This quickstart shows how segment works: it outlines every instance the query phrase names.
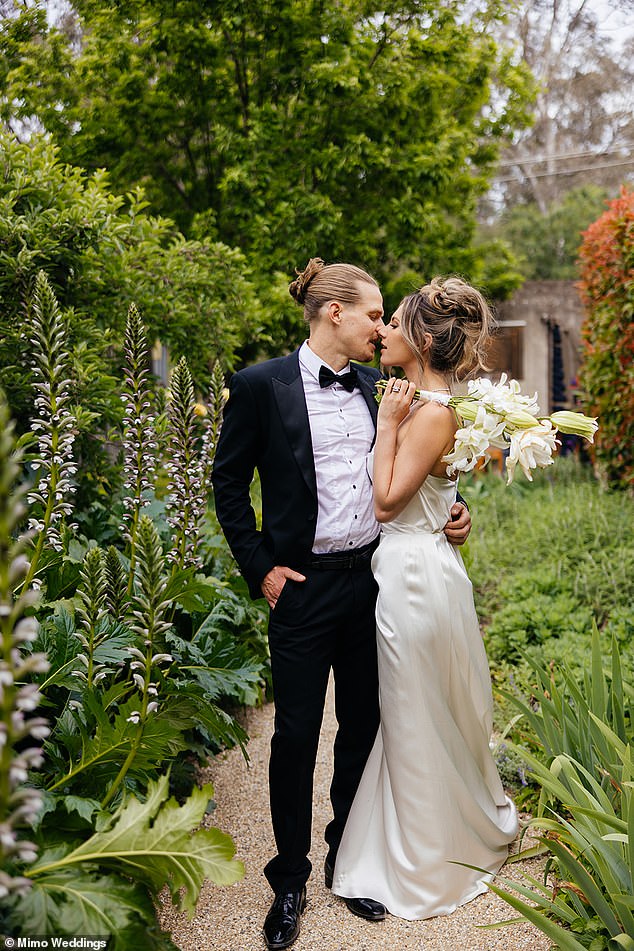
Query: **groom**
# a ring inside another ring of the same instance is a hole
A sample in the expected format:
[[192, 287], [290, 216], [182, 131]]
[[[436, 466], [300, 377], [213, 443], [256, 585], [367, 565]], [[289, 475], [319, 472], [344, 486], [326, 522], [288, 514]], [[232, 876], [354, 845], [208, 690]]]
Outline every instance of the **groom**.
[[[379, 536], [365, 460], [374, 440], [377, 407], [374, 384], [380, 373], [366, 366], [350, 366], [350, 360], [369, 363], [384, 333], [382, 296], [374, 279], [359, 268], [343, 264], [327, 265], [315, 258], [290, 288], [309, 323], [309, 339], [294, 353], [234, 373], [215, 460], [213, 479], [217, 516], [253, 598], [265, 597], [270, 607], [269, 636], [276, 721], [269, 770], [271, 814], [278, 853], [264, 870], [275, 896], [263, 929], [269, 951], [288, 948], [298, 937], [310, 870], [313, 776], [329, 673], [333, 669], [338, 730], [334, 748], [334, 770], [330, 793], [334, 816], [324, 833], [329, 847], [324, 878], [330, 888], [337, 850], [354, 795], [379, 726], [375, 630], [376, 587], [369, 564]], [[385, 907], [369, 897], [344, 899], [353, 913], [372, 922], [384, 919]], [[470, 516], [458, 502], [446, 531], [451, 541], [461, 545], [470, 531]], [[248, 490], [257, 468], [262, 492], [262, 529], [258, 529]]]

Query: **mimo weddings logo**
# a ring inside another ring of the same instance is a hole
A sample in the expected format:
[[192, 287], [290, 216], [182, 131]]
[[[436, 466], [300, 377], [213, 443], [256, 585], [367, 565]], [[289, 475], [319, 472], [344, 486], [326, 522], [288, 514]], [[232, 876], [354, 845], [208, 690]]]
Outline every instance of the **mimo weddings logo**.
[[88, 936], [84, 935], [71, 937], [66, 936], [44, 935], [39, 936], [6, 936], [0, 939], [3, 943], [1, 948], [11, 951], [15, 949], [73, 949], [73, 951], [105, 951], [108, 945], [109, 937], [99, 936]]

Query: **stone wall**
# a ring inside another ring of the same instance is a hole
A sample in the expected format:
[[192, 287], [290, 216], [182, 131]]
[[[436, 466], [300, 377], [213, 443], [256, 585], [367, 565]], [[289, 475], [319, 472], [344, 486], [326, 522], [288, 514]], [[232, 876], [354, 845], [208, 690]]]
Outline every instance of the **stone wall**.
[[[584, 316], [581, 301], [574, 281], [527, 281], [509, 300], [496, 304], [496, 313], [503, 333], [513, 334], [520, 351], [520, 373], [518, 377], [522, 385], [522, 391], [531, 395], [537, 391], [541, 412], [550, 412], [555, 408], [553, 404], [571, 406], [580, 362], [581, 336], [580, 331]], [[558, 362], [562, 372], [560, 376], [561, 392], [553, 392], [553, 382]], [[510, 372], [512, 367], [496, 366], [496, 370]]]

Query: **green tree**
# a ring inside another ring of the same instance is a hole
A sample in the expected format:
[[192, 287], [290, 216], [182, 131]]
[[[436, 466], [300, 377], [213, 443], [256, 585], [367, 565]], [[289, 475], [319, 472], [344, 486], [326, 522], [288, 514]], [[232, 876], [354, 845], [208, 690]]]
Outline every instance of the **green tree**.
[[602, 187], [612, 196], [616, 195], [622, 182], [633, 175], [632, 144], [634, 133], [631, 90], [634, 79], [634, 65], [631, 54], [631, 38], [621, 46], [613, 17], [631, 18], [632, 0], [611, 0], [602, 4], [581, 0], [518, 0], [510, 5], [505, 30], [508, 40], [516, 44], [516, 56], [526, 63], [535, 79], [537, 90], [530, 127], [517, 130], [510, 145], [503, 153], [496, 191], [503, 194], [507, 205], [518, 203], [536, 203], [543, 214], [554, 204], [562, 202], [566, 193], [590, 182]]
[[139, 0], [114, 4], [100, 0], [74, 0], [75, 20], [60, 32], [30, 10], [18, 36], [18, 16], [5, 29], [12, 36], [13, 64], [2, 71], [5, 121], [38, 121], [56, 137], [63, 159], [93, 170], [106, 166], [118, 191], [142, 184], [154, 208], [173, 217], [189, 233], [242, 249], [263, 286], [270, 285], [272, 272], [287, 276], [311, 255], [358, 261], [382, 278], [409, 267], [428, 276], [434, 271], [482, 272], [485, 250], [472, 247], [475, 208], [502, 143], [526, 117], [527, 72], [496, 46], [494, 39], [504, 5], [497, 3], [436, 2], [429, 0], [398, 0], [380, 4], [359, 0], [335, 4], [289, 0], [271, 2]]
[[608, 193], [604, 188], [594, 185], [587, 185], [572, 190], [542, 211], [536, 202], [514, 204], [504, 212], [499, 221], [489, 229], [482, 230], [490, 236], [497, 236], [507, 243], [520, 258], [519, 268], [527, 279], [544, 280], [574, 279], [578, 277], [578, 254], [582, 239], [582, 233], [605, 209]]

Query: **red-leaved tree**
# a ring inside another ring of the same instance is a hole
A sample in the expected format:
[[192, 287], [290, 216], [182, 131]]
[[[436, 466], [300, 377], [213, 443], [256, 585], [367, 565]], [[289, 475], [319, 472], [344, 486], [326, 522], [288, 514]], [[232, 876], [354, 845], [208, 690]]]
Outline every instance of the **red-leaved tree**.
[[594, 460], [599, 475], [606, 486], [634, 489], [634, 191], [623, 186], [620, 196], [611, 202], [606, 212], [585, 231], [580, 251], [581, 271], [580, 287], [587, 315], [583, 327], [584, 353], [580, 376], [580, 384], [587, 401], [585, 411], [599, 417], [599, 429], [594, 450]]

